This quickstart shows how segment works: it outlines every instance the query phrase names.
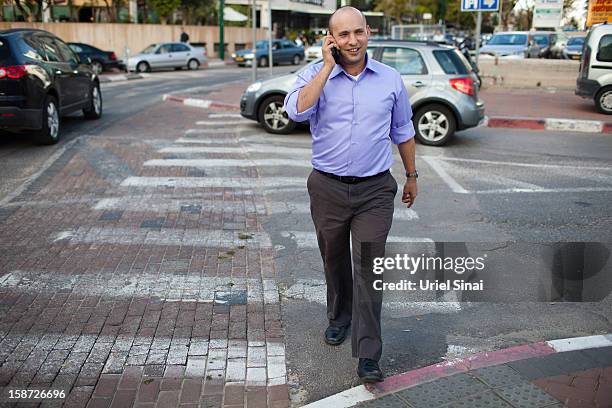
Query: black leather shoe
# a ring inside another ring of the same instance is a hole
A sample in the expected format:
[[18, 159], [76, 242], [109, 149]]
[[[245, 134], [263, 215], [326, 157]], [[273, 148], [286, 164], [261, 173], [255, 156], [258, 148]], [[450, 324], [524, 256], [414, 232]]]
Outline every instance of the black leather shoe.
[[347, 331], [349, 326], [335, 327], [337, 326], [329, 326], [325, 332], [325, 342], [330, 345], [338, 345], [342, 344], [346, 337]]
[[379, 382], [383, 381], [383, 374], [381, 370], [377, 361], [371, 359], [365, 358], [360, 358], [359, 361], [357, 371], [358, 376], [362, 379], [363, 382], [368, 383]]

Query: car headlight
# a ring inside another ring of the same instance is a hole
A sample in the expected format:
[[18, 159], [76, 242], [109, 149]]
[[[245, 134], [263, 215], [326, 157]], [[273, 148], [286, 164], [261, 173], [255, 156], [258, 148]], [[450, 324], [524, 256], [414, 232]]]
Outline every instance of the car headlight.
[[231, 55], [231, 58], [235, 58], [236, 56], [235, 52], [234, 54], [233, 52]]
[[246, 53], [244, 57], [248, 59], [250, 59], [254, 58], [254, 54], [252, 53], [248, 53], [247, 55]]
[[256, 82], [252, 84], [248, 86], [248, 87], [246, 90], [247, 93], [259, 91], [258, 90], [261, 88], [262, 84], [261, 82]]

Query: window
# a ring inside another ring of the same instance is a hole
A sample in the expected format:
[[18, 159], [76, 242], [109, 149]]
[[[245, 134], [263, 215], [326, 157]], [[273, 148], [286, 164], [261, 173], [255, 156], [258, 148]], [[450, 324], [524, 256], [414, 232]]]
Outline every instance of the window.
[[528, 40], [527, 35], [523, 34], [495, 34], [491, 39], [487, 45], [526, 45]]
[[157, 53], [162, 54], [166, 53], [170, 53], [171, 51], [171, 44], [163, 44], [165, 45], [161, 45], [158, 50]]
[[23, 42], [20, 42], [20, 48], [23, 55], [28, 58], [41, 61], [45, 61], [45, 53], [43, 48], [41, 44], [32, 36], [23, 36]]
[[470, 73], [471, 69], [468, 63], [462, 55], [458, 51], [454, 50], [437, 50], [433, 52], [434, 56], [442, 68], [445, 73], [451, 75], [465, 75]]
[[420, 75], [427, 74], [427, 69], [423, 60], [418, 51], [408, 48], [386, 47], [383, 52], [382, 59], [383, 63], [396, 69], [401, 75]]
[[172, 44], [172, 48], [171, 46], [172, 52], [188, 52], [190, 51], [189, 47], [183, 44]]
[[598, 48], [597, 57], [597, 61], [608, 62], [612, 62], [612, 35], [608, 34], [603, 36], [600, 40]]
[[84, 49], [82, 47], [75, 44], [69, 44], [69, 47], [75, 52], [80, 53], [84, 52]]
[[52, 38], [44, 36], [37, 37], [40, 41], [46, 57], [47, 61], [52, 62], [61, 62], [62, 58], [60, 53], [57, 47]]
[[78, 58], [75, 53], [71, 50], [69, 46], [67, 45], [62, 41], [56, 38], [55, 37], [54, 41], [63, 61], [71, 63], [78, 64], [79, 62]]
[[297, 45], [291, 41], [283, 41], [282, 44], [282, 48], [293, 48], [297, 47]]

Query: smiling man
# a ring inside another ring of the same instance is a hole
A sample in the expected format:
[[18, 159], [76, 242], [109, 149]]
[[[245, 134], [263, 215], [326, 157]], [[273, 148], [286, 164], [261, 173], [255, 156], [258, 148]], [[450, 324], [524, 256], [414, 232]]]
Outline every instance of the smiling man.
[[[384, 256], [384, 246], [392, 223], [397, 182], [388, 170], [393, 163], [392, 143], [398, 146], [407, 177], [403, 190], [402, 201], [411, 208], [417, 195], [414, 130], [411, 120], [412, 112], [405, 87], [398, 71], [368, 57], [367, 48], [370, 29], [362, 12], [350, 6], [340, 7], [330, 18], [328, 34], [323, 41], [323, 62], [311, 66], [299, 74], [294, 86], [285, 99], [285, 108], [290, 118], [297, 122], [309, 120], [312, 137], [312, 171], [307, 182], [311, 203], [311, 212], [323, 261], [327, 286], [327, 315], [329, 325], [324, 335], [327, 344], [338, 345], [343, 343], [350, 325], [353, 357], [359, 358], [357, 373], [364, 382], [382, 381], [383, 375], [378, 363], [382, 353], [381, 324], [382, 292], [374, 290], [373, 284], [377, 277], [370, 268], [362, 268], [361, 259]], [[337, 64], [332, 52], [332, 47], [338, 50]], [[350, 239], [353, 252], [351, 257]]]

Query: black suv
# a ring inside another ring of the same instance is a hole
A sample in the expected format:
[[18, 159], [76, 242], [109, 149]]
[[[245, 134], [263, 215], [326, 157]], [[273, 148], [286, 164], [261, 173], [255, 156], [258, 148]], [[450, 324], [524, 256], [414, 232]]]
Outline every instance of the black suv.
[[99, 119], [102, 114], [102, 99], [98, 78], [91, 68], [88, 61], [81, 61], [66, 43], [47, 31], [30, 29], [11, 29], [0, 31], [0, 129], [13, 130], [34, 130], [36, 139], [40, 144], [54, 144], [59, 140], [60, 116], [81, 110], [87, 119]]

